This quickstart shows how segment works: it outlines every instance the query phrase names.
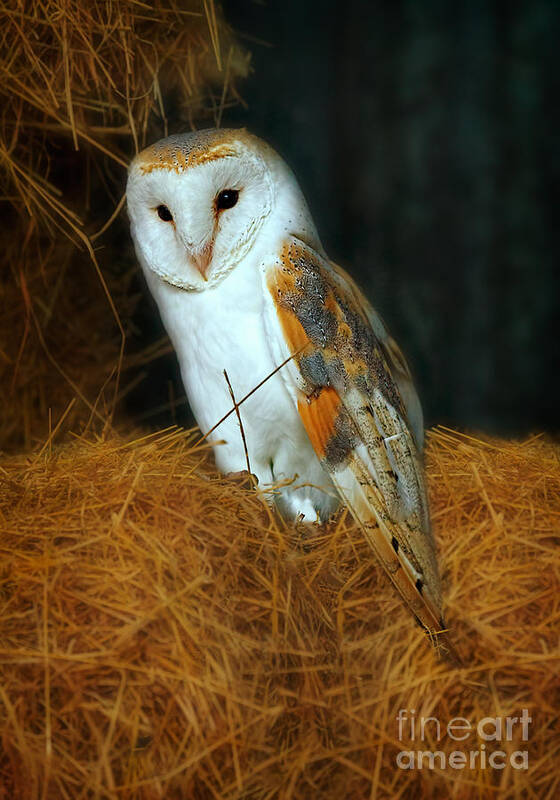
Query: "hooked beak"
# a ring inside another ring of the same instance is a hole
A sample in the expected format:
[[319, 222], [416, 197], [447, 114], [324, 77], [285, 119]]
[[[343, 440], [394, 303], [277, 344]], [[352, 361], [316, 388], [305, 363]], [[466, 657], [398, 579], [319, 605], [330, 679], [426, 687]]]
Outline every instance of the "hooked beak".
[[210, 262], [212, 258], [214, 242], [212, 238], [200, 251], [190, 254], [196, 267], [204, 281], [207, 281], [206, 273]]

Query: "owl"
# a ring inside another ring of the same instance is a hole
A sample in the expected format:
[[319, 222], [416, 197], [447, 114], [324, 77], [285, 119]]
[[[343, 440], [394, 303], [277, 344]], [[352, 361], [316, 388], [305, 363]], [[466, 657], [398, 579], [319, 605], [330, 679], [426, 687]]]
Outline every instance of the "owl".
[[[327, 257], [296, 178], [278, 154], [263, 141], [243, 129], [211, 129], [167, 137], [139, 153], [130, 165], [126, 199], [136, 253], [177, 355], [188, 400], [202, 432], [210, 431], [217, 467], [226, 474], [250, 468], [263, 491], [269, 489], [283, 516], [313, 521], [327, 520], [341, 502], [349, 509], [405, 604], [444, 654], [450, 650], [444, 630], [441, 590], [422, 467], [423, 415], [406, 362], [384, 324], [350, 276]], [[232, 415], [232, 392], [237, 399], [246, 398]]]

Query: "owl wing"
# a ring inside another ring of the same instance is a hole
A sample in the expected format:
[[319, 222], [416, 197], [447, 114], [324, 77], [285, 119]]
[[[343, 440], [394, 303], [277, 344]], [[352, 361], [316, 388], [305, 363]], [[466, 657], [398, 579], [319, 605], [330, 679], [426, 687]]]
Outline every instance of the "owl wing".
[[382, 318], [365, 297], [353, 279], [343, 268], [331, 261], [330, 266], [340, 279], [342, 284], [346, 284], [354, 297], [356, 305], [362, 308], [381, 347], [385, 356], [389, 370], [395, 382], [404, 405], [410, 429], [414, 436], [417, 448], [421, 453], [424, 443], [424, 428], [422, 408], [412, 379], [411, 373], [405, 358], [400, 348], [396, 342], [390, 335]]
[[450, 649], [443, 633], [442, 600], [434, 540], [431, 531], [419, 444], [421, 440], [421, 410], [406, 363], [384, 326], [352, 280], [345, 273], [295, 237], [286, 240], [276, 262], [266, 271], [268, 334], [276, 362], [294, 356], [281, 372], [317, 455], [406, 605], [444, 654]]

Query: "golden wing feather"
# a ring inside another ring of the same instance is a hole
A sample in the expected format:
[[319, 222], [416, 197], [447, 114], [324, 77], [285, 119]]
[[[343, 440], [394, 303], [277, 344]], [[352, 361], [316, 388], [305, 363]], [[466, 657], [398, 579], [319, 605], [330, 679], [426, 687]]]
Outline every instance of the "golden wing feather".
[[444, 633], [441, 590], [434, 540], [431, 531], [421, 458], [417, 446], [421, 433], [412, 434], [409, 416], [418, 422], [419, 406], [404, 357], [355, 284], [340, 268], [328, 262], [298, 239], [288, 239], [277, 264], [267, 272], [267, 285], [288, 351], [295, 355], [287, 374], [305, 428], [316, 453], [347, 506], [364, 531], [376, 555], [407, 606], [444, 655], [454, 656]]

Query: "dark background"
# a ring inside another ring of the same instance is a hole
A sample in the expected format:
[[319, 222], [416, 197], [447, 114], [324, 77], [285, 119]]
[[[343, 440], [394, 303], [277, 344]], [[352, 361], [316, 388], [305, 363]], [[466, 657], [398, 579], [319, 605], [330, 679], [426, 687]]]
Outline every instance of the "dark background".
[[[322, 0], [267, 2], [232, 0], [223, 4], [227, 19], [253, 53], [254, 73], [240, 88], [248, 107], [225, 110], [222, 125], [245, 125], [277, 148], [298, 175], [328, 254], [357, 277], [407, 355], [418, 384], [428, 425], [439, 423], [495, 433], [516, 434], [539, 430], [558, 432], [559, 365], [556, 321], [559, 290], [557, 215], [560, 165], [558, 156], [560, 1], [498, 2], [411, 0], [380, 2]], [[173, 359], [159, 362], [160, 374], [149, 388], [157, 405], [157, 387], [177, 378]]]

